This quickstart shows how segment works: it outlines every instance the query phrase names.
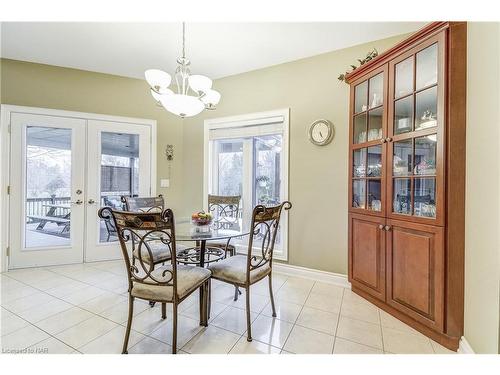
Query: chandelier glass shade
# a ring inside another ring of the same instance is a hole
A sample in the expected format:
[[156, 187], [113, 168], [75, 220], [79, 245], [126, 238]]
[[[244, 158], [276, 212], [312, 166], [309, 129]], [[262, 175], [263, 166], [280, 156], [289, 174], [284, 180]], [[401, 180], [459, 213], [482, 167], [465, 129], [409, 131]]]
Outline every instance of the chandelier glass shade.
[[182, 57], [177, 59], [178, 65], [174, 74], [173, 80], [171, 75], [159, 69], [149, 69], [145, 71], [145, 77], [151, 89], [151, 94], [157, 103], [162, 106], [167, 110], [183, 118], [195, 116], [205, 109], [211, 110], [215, 109], [221, 98], [220, 93], [212, 89], [212, 80], [206, 76], [200, 75], [191, 75], [189, 67], [190, 61], [185, 56], [185, 25], [183, 22], [182, 36], [183, 34], [182, 49]]

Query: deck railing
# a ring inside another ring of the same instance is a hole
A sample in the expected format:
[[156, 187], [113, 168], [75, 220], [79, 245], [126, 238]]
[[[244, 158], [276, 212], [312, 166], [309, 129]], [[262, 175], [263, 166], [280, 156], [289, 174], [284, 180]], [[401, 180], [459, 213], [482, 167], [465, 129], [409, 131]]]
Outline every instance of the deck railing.
[[[45, 216], [49, 208], [45, 205], [52, 204], [68, 204], [72, 198], [68, 197], [62, 197], [50, 196], [52, 197], [32, 198], [28, 198], [26, 201], [26, 215], [27, 217], [35, 215], [36, 216]], [[67, 210], [57, 208], [55, 212], [55, 216], [63, 216], [67, 214]], [[39, 220], [28, 218], [28, 222], [38, 222]]]

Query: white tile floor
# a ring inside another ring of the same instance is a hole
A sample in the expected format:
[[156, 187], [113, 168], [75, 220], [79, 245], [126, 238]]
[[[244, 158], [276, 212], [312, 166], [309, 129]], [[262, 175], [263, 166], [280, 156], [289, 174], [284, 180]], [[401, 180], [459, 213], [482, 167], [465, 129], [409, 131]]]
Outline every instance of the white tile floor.
[[[179, 353], [269, 353], [318, 353], [331, 354], [362, 353], [371, 354], [394, 353], [453, 353], [346, 289], [340, 287], [275, 273], [273, 279], [277, 316], [273, 319], [266, 280], [253, 286], [251, 292], [251, 313], [253, 342], [246, 342], [246, 323], [244, 294], [237, 302], [233, 301], [234, 290], [232, 286], [214, 281], [211, 319], [207, 328], [199, 326], [198, 299], [197, 291], [179, 307], [178, 343]], [[113, 261], [12, 271], [1, 274], [1, 341], [2, 353], [21, 351], [32, 353], [120, 353], [124, 335], [128, 308], [125, 272], [121, 261]], [[172, 325], [171, 304], [167, 310], [167, 319], [162, 321], [159, 305], [151, 309], [146, 303], [136, 302], [128, 353], [171, 353]]]

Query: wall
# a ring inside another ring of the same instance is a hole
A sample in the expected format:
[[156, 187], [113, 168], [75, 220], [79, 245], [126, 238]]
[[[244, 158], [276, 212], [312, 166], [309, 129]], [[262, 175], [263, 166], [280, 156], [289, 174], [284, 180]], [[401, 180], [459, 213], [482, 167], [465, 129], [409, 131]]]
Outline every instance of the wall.
[[[348, 195], [347, 190], [348, 158], [348, 107], [349, 87], [336, 79], [352, 63], [376, 47], [380, 53], [405, 37], [399, 36], [292, 62], [216, 80], [213, 86], [222, 93], [222, 99], [216, 111], [208, 112], [184, 121], [184, 158], [185, 208], [193, 211], [203, 206], [203, 123], [205, 119], [285, 108], [290, 107], [290, 122], [289, 199], [294, 204], [290, 216], [289, 239], [289, 264], [344, 274], [347, 274], [347, 221]], [[324, 147], [314, 146], [308, 139], [308, 127], [315, 119], [326, 118], [334, 122], [336, 134], [332, 143]]]
[[466, 225], [465, 294], [465, 337], [476, 353], [499, 353], [500, 266], [500, 130], [500, 23], [468, 23], [468, 29], [467, 130]]
[[174, 144], [175, 157], [172, 164], [171, 187], [167, 189], [162, 189], [157, 184], [157, 194], [164, 194], [173, 209], [178, 210], [182, 201], [182, 145], [182, 120], [176, 116], [171, 115], [156, 105], [149, 92], [147, 84], [144, 80], [135, 79], [67, 68], [2, 59], [1, 75], [2, 83], [1, 90], [2, 104], [9, 104], [87, 112], [120, 116], [144, 118], [157, 120], [157, 148], [158, 152], [157, 167], [157, 178], [167, 178], [167, 171], [166, 160], [163, 154], [166, 144]]

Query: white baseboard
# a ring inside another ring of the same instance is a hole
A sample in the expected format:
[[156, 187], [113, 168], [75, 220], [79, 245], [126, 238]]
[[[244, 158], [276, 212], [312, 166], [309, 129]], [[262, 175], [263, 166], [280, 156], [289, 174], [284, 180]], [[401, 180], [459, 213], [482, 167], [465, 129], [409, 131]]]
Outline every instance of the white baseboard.
[[290, 276], [295, 276], [310, 279], [316, 281], [327, 283], [339, 286], [346, 288], [351, 288], [351, 284], [348, 282], [347, 275], [329, 272], [297, 266], [281, 263], [273, 262], [273, 270], [279, 273], [284, 274]]
[[460, 340], [459, 345], [458, 353], [463, 354], [475, 354], [475, 353], [471, 346], [468, 342], [464, 336], [462, 336]]

